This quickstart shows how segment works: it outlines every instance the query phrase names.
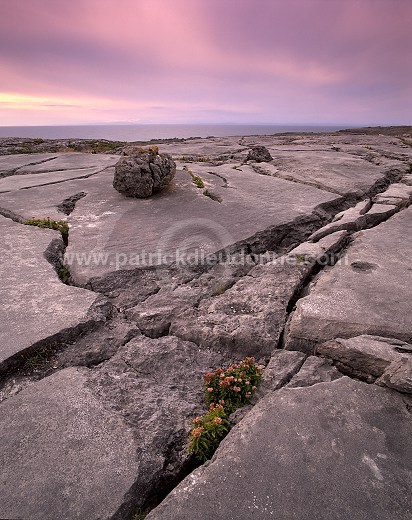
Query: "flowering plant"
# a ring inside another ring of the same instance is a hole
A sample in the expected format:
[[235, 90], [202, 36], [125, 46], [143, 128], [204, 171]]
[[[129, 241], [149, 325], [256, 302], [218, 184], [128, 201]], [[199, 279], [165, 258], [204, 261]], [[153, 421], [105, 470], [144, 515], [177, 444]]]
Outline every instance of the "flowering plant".
[[261, 380], [262, 376], [262, 369], [256, 365], [253, 357], [248, 357], [238, 364], [233, 364], [226, 370], [219, 368], [214, 371], [204, 375], [206, 390], [206, 404], [217, 403], [223, 404], [227, 414], [229, 414], [249, 401]]
[[205, 414], [194, 419], [193, 423], [193, 427], [190, 435], [189, 450], [194, 453], [199, 460], [204, 461], [210, 459], [220, 442], [225, 436], [229, 430], [229, 423], [227, 419], [226, 414], [222, 405], [211, 405], [210, 410]]
[[204, 375], [205, 393], [206, 402], [209, 406], [209, 411], [204, 415], [194, 419], [189, 439], [189, 449], [199, 460], [204, 461], [209, 459], [217, 448], [221, 440], [225, 437], [229, 430], [228, 415], [249, 401], [261, 380], [262, 376], [262, 369], [256, 365], [253, 357], [249, 357], [237, 364], [232, 364], [225, 370], [220, 367], [214, 371]]

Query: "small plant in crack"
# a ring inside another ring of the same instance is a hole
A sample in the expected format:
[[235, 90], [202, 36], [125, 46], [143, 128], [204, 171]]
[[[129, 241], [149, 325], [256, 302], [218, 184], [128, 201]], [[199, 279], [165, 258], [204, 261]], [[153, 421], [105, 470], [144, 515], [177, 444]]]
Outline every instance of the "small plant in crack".
[[69, 281], [71, 274], [69, 270], [66, 266], [62, 266], [57, 269], [57, 273], [59, 278], [63, 283], [67, 283]]
[[206, 196], [214, 201], [221, 203], [222, 201], [222, 199], [217, 195], [210, 191], [206, 189], [203, 191], [203, 195]]
[[203, 181], [200, 176], [196, 175], [185, 165], [184, 167], [183, 165], [183, 170], [187, 171], [191, 177], [192, 179], [193, 184], [195, 184], [198, 188], [202, 189], [205, 188], [204, 182]]
[[239, 171], [242, 171], [240, 167], [241, 166], [235, 165], [231, 167], [233, 168], [232, 169]]
[[147, 514], [143, 512], [139, 507], [133, 514], [130, 520], [143, 520], [146, 518]]
[[56, 230], [60, 232], [62, 236], [64, 242], [67, 246], [68, 240], [69, 227], [67, 222], [62, 220], [57, 221], [53, 219], [52, 220], [49, 216], [45, 218], [37, 218], [33, 217], [25, 221], [25, 224], [35, 226], [41, 228]]
[[205, 414], [194, 419], [189, 438], [189, 451], [193, 453], [198, 460], [203, 461], [210, 459], [221, 441], [227, 434], [230, 428], [228, 417], [231, 413], [248, 402], [255, 392], [262, 377], [262, 367], [257, 366], [253, 357], [247, 357], [238, 364], [232, 364], [226, 369], [219, 367], [214, 371], [204, 375], [205, 398], [210, 410]]
[[23, 365], [23, 368], [30, 371], [34, 370], [44, 364], [53, 353], [54, 353], [55, 349], [50, 346], [45, 346], [40, 349], [33, 354], [25, 356], [25, 361]]
[[200, 176], [196, 175], [192, 175], [192, 180], [195, 185], [199, 188], [201, 189], [205, 187], [204, 183]]
[[211, 458], [218, 447], [221, 440], [225, 437], [229, 430], [229, 423], [224, 409], [222, 405], [218, 404], [212, 407], [207, 413], [202, 416], [196, 417], [193, 422], [194, 427], [191, 430], [189, 446], [189, 451], [193, 452], [198, 460], [205, 461]]

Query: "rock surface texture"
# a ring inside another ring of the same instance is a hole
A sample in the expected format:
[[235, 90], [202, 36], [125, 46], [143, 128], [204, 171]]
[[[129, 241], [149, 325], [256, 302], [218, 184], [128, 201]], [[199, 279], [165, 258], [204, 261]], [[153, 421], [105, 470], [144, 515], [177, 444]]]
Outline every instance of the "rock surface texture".
[[169, 154], [159, 154], [156, 146], [148, 149], [140, 148], [126, 148], [125, 154], [115, 166], [115, 171], [113, 183], [113, 187], [121, 193], [129, 197], [141, 198], [145, 198], [163, 190], [170, 184], [176, 172], [176, 166], [172, 158]]
[[[230, 137], [163, 141], [160, 150], [104, 141], [0, 139], [0, 518], [31, 520], [135, 520], [147, 513], [150, 520], [218, 519], [347, 520], [410, 520], [412, 516], [412, 338], [411, 189], [412, 135], [386, 135], [380, 128], [378, 136], [357, 131], [327, 134]], [[249, 403], [229, 416], [231, 428], [212, 460], [201, 466], [186, 449], [192, 419], [205, 412], [203, 374], [253, 355], [264, 368], [263, 380]], [[65, 221], [69, 230], [65, 242], [58, 231], [25, 225], [32, 218]]]
[[304, 520], [311, 518], [326, 520], [332, 518], [362, 520], [369, 518], [380, 520], [408, 519], [411, 515], [412, 458], [410, 438], [412, 431], [411, 414], [407, 407], [412, 404], [397, 393], [374, 386], [368, 386], [344, 377], [336, 381], [305, 388], [282, 389], [266, 397], [237, 425], [223, 442], [211, 463], [196, 470], [177, 487], [162, 504], [148, 515], [147, 520], [159, 520], [205, 518], [235, 518], [245, 519], [254, 517], [265, 520], [274, 518]]

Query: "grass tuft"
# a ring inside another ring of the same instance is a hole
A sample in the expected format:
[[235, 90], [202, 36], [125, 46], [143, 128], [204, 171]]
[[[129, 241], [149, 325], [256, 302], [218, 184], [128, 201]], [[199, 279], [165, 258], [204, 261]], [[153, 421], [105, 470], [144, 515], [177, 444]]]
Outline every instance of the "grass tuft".
[[66, 221], [61, 220], [57, 221], [49, 217], [43, 218], [37, 218], [33, 217], [30, 219], [25, 221], [25, 224], [35, 226], [41, 228], [51, 229], [59, 231], [61, 234], [64, 242], [67, 246], [68, 241], [68, 237], [69, 227]]

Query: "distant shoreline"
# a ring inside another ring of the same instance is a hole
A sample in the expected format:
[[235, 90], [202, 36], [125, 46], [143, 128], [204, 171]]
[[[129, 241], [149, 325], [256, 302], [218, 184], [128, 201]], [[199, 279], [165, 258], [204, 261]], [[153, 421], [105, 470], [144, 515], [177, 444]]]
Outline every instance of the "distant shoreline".
[[197, 125], [181, 125], [177, 124], [165, 125], [120, 125], [113, 125], [29, 126], [0, 126], [0, 137], [58, 139], [102, 139], [114, 141], [137, 142], [148, 142], [154, 139], [158, 140], [169, 139], [179, 139], [215, 137], [225, 137], [255, 135], [271, 135], [295, 132], [301, 133], [306, 132], [331, 132], [347, 128], [345, 125], [221, 125], [209, 125], [205, 124]]
[[131, 145], [143, 146], [150, 144], [184, 143], [198, 139], [203, 139], [245, 137], [295, 135], [332, 134], [341, 135], [342, 133], [372, 135], [387, 135], [403, 139], [412, 139], [412, 126], [389, 126], [385, 127], [379, 126], [376, 127], [370, 127], [341, 129], [327, 132], [323, 131], [306, 131], [294, 132], [290, 131], [271, 134], [249, 134], [226, 136], [210, 136], [204, 137], [200, 136], [180, 137], [158, 138], [131, 141], [104, 139], [66, 138], [50, 138], [22, 137], [0, 137], [0, 156], [22, 154], [43, 153], [74, 152], [99, 153], [119, 153], [124, 146]]

